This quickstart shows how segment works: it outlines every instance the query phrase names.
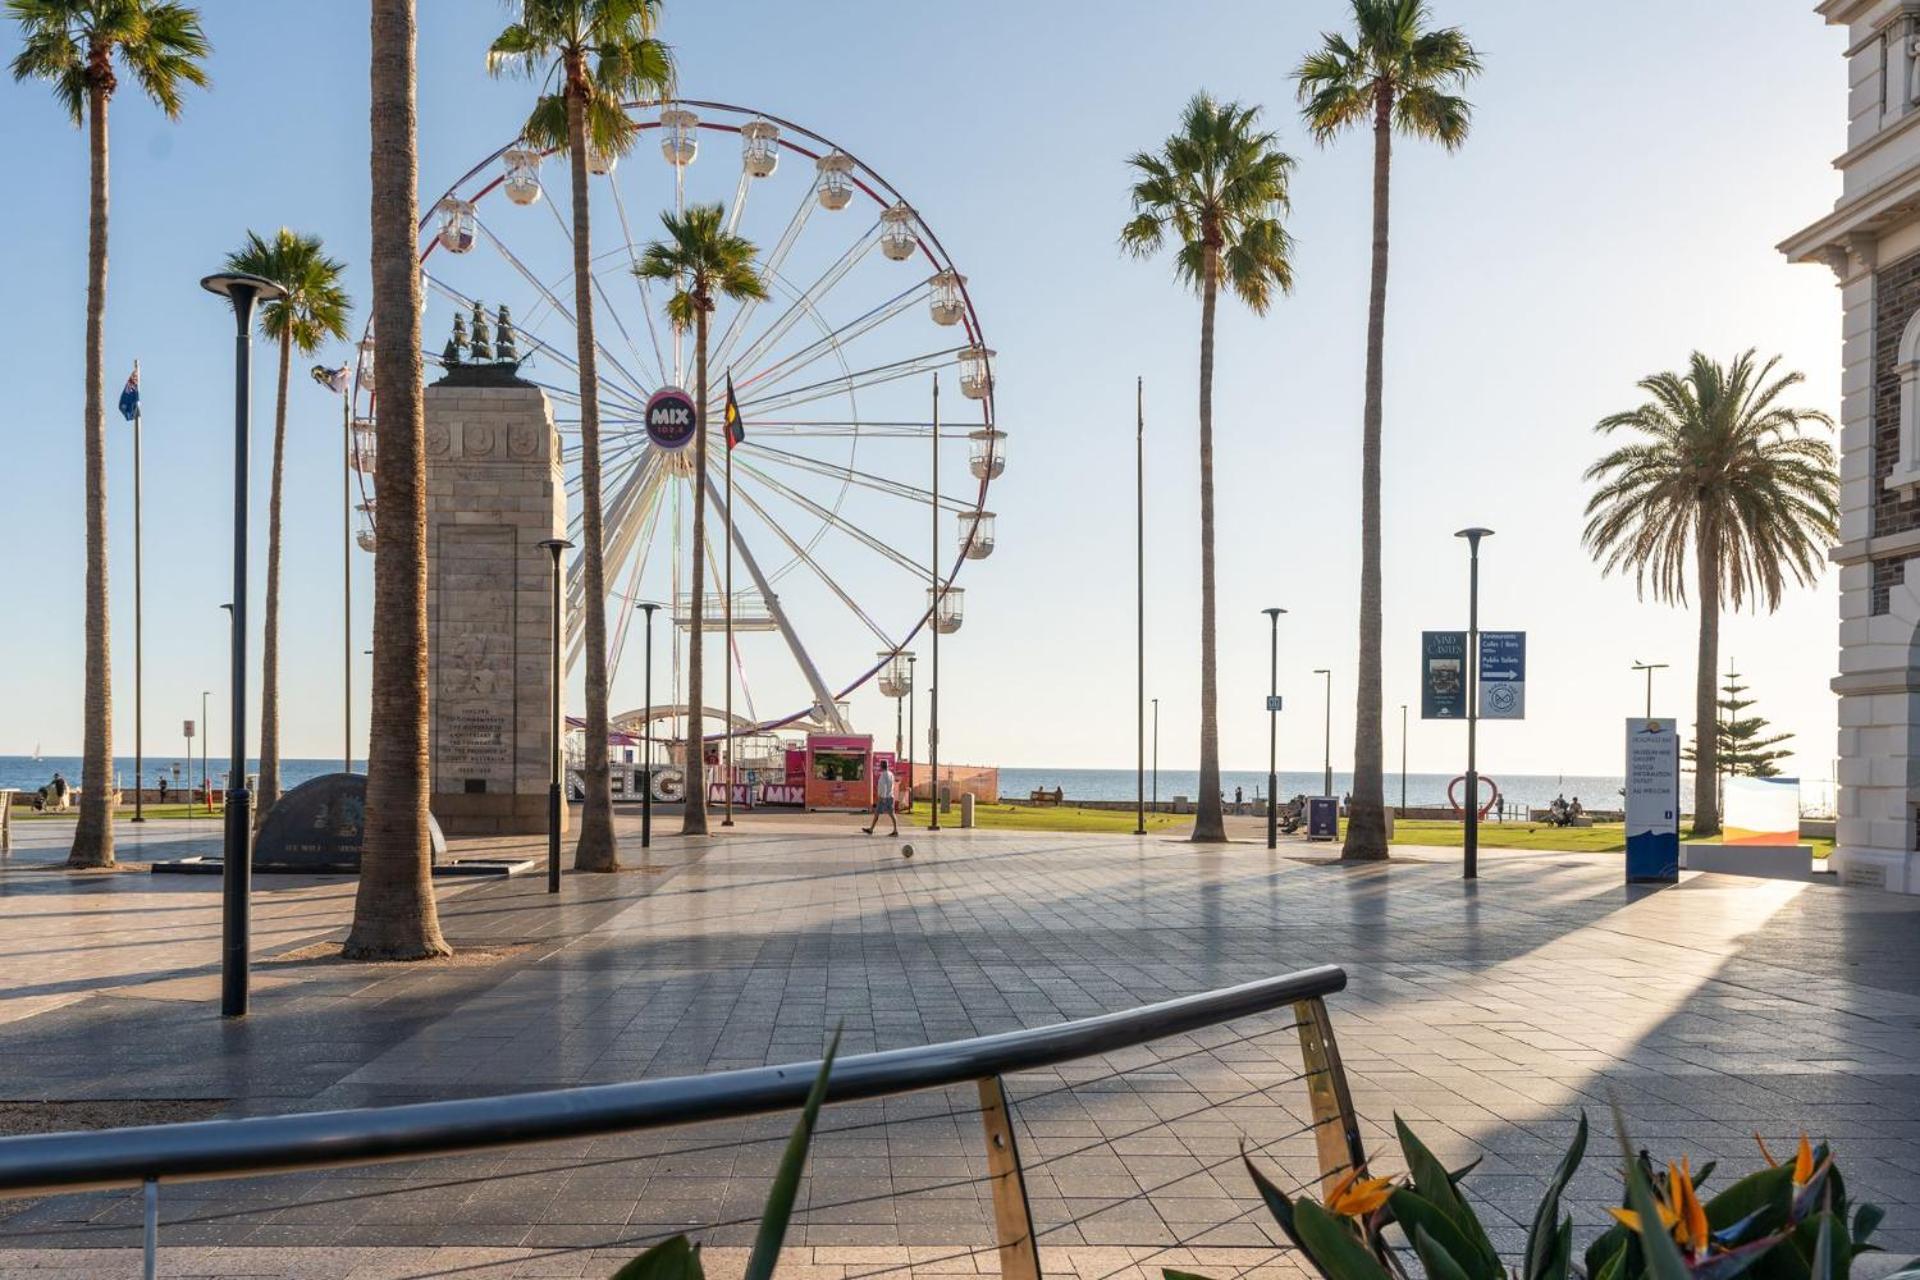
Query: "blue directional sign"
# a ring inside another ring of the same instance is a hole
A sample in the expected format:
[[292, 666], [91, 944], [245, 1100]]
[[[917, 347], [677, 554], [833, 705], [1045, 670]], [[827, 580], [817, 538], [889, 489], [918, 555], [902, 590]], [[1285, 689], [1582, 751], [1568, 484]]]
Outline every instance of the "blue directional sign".
[[1270, 712], [1279, 712], [1283, 710], [1283, 700], [1281, 695], [1268, 695], [1266, 699], [1266, 710]]
[[1423, 631], [1422, 636], [1421, 706], [1423, 719], [1465, 719], [1467, 714], [1466, 684], [1467, 680], [1466, 663], [1467, 633], [1460, 631]]
[[1524, 631], [1481, 632], [1479, 663], [1479, 716], [1484, 719], [1524, 719], [1526, 667], [1526, 637]]

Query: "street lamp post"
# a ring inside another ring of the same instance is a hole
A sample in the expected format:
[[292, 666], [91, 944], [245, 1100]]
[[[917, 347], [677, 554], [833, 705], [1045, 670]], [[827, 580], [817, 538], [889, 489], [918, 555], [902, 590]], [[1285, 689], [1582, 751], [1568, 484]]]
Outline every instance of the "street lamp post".
[[1153, 713], [1152, 748], [1152, 802], [1156, 813], [1158, 804], [1158, 711], [1160, 699], [1154, 697], [1152, 701]]
[[1477, 879], [1478, 800], [1477, 733], [1479, 687], [1479, 646], [1478, 613], [1479, 551], [1481, 539], [1492, 534], [1492, 529], [1472, 527], [1457, 532], [1455, 536], [1467, 539], [1470, 552], [1469, 627], [1466, 659], [1467, 691], [1468, 757], [1466, 775], [1467, 801], [1465, 823], [1463, 875], [1465, 879]]
[[1407, 762], [1408, 704], [1402, 704], [1402, 744], [1400, 813], [1396, 816], [1403, 816], [1407, 806]]
[[907, 806], [910, 811], [913, 804], [911, 766], [911, 757], [917, 745], [917, 733], [915, 723], [915, 695], [917, 687], [914, 677], [914, 666], [918, 656], [910, 651], [906, 656], [908, 668], [907, 721], [907, 751], [909, 771], [907, 801]]
[[1269, 730], [1269, 769], [1267, 791], [1267, 844], [1269, 849], [1277, 849], [1277, 724], [1278, 702], [1277, 673], [1277, 636], [1278, 618], [1287, 611], [1279, 607], [1268, 607], [1262, 611], [1269, 617], [1271, 626], [1270, 659], [1270, 692], [1268, 702]]
[[[211, 817], [211, 804], [208, 753], [210, 734], [210, 723], [208, 719], [208, 699], [211, 691], [203, 691], [202, 716], [200, 722], [202, 749], [202, 784], [203, 800]], [[192, 764], [189, 757], [189, 769]]]
[[232, 767], [225, 807], [223, 852], [222, 969], [221, 1015], [236, 1018], [248, 1012], [248, 949], [252, 822], [252, 795], [246, 783], [246, 607], [248, 595], [248, 521], [251, 366], [251, 326], [256, 304], [284, 298], [284, 289], [265, 278], [244, 273], [224, 272], [202, 278], [202, 288], [229, 300], [235, 318], [232, 656], [230, 672], [232, 707]]
[[549, 551], [552, 559], [551, 650], [550, 780], [548, 799], [548, 835], [547, 892], [557, 894], [560, 890], [560, 833], [562, 806], [561, 740], [563, 732], [561, 687], [564, 677], [561, 649], [563, 632], [562, 617], [562, 553], [573, 546], [573, 542], [558, 538], [540, 540], [538, 546]]
[[931, 421], [932, 463], [931, 467], [932, 555], [930, 562], [932, 577], [932, 605], [929, 615], [931, 634], [931, 678], [929, 692], [929, 713], [930, 803], [928, 832], [938, 832], [940, 815], [938, 770], [939, 754], [938, 722], [939, 698], [939, 641], [942, 605], [944, 601], [940, 570], [939, 515], [939, 453], [940, 431], [939, 406], [939, 374], [935, 370], [932, 382], [932, 417]]
[[343, 771], [353, 773], [352, 732], [351, 728], [352, 682], [351, 566], [352, 562], [351, 476], [353, 459], [351, 398], [347, 367], [333, 369], [316, 364], [310, 371], [315, 382], [330, 391], [337, 391], [341, 397], [343, 412], [342, 530], [343, 578]]
[[1145, 835], [1145, 767], [1144, 620], [1145, 604], [1144, 581], [1144, 435], [1143, 378], [1136, 379], [1136, 646], [1137, 654], [1136, 721], [1136, 804], [1137, 810], [1136, 835]]
[[643, 697], [646, 710], [643, 726], [642, 838], [641, 847], [646, 850], [651, 845], [652, 767], [652, 750], [653, 724], [651, 694], [653, 630], [654, 614], [660, 606], [652, 602], [641, 602], [638, 606], [645, 615], [645, 667], [643, 683]]
[[1647, 719], [1652, 719], [1652, 698], [1653, 676], [1654, 671], [1667, 668], [1668, 664], [1664, 663], [1643, 663], [1636, 660], [1632, 666], [1632, 670], [1644, 672], [1646, 677], [1646, 706], [1645, 715]]
[[1322, 794], [1329, 797], [1333, 794], [1331, 758], [1331, 669], [1314, 669], [1313, 673], [1325, 676], [1323, 751], [1323, 785]]
[[135, 396], [133, 401], [132, 426], [134, 470], [134, 566], [135, 710], [135, 813], [132, 822], [144, 823], [143, 688], [142, 627], [143, 620], [142, 523], [142, 458], [141, 441], [142, 415], [137, 393], [139, 368], [137, 359], [133, 369]]

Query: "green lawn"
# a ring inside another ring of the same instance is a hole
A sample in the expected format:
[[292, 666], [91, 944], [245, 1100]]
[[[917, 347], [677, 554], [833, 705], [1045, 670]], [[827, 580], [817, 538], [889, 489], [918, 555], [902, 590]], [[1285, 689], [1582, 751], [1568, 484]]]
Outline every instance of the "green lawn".
[[[1560, 851], [1617, 852], [1624, 850], [1624, 824], [1596, 824], [1590, 827], [1556, 828], [1544, 823], [1484, 822], [1479, 827], [1479, 844], [1489, 847]], [[1424, 846], [1461, 847], [1464, 839], [1464, 824], [1455, 821], [1406, 819], [1396, 822], [1393, 843]], [[1346, 823], [1340, 825], [1344, 837]]]
[[[976, 825], [982, 829], [1127, 834], [1135, 832], [1136, 812], [1132, 810], [1083, 809], [1065, 805], [1045, 808], [982, 803], [975, 808]], [[1147, 831], [1155, 832], [1173, 828], [1185, 829], [1191, 826], [1192, 816], [1149, 812], [1147, 816]], [[923, 803], [901, 816], [901, 826], [925, 828], [928, 818], [928, 807]], [[942, 818], [942, 828], [959, 827], [959, 807], [956, 803]]]
[[[189, 818], [205, 819], [210, 816], [205, 806], [198, 803], [188, 804], [170, 802], [166, 804], [151, 803], [144, 805], [144, 818], [174, 820]], [[16, 805], [12, 813], [15, 820], [47, 821], [69, 821], [77, 819], [79, 810], [77, 805], [64, 813], [52, 812], [36, 813], [30, 807]], [[133, 806], [123, 805], [116, 810], [115, 818], [128, 819], [134, 815]], [[217, 808], [212, 816], [216, 817], [220, 814]]]

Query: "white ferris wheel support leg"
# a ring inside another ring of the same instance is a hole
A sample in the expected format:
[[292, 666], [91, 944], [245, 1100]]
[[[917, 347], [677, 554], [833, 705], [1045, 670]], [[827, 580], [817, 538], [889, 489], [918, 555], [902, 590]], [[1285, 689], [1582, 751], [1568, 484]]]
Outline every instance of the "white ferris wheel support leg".
[[[845, 733], [848, 728], [834, 697], [792, 625], [747, 543], [738, 541], [736, 550], [768, 609], [769, 614], [813, 692], [823, 718], [836, 732]], [[716, 494], [711, 477], [703, 477], [710, 502], [719, 503], [724, 518], [731, 522], [731, 512], [720, 495]]]
[[896, 642], [809, 553], [805, 548], [773, 520], [745, 487], [739, 490], [740, 500], [767, 524], [800, 562], [804, 563], [877, 638], [882, 643], [891, 648]]

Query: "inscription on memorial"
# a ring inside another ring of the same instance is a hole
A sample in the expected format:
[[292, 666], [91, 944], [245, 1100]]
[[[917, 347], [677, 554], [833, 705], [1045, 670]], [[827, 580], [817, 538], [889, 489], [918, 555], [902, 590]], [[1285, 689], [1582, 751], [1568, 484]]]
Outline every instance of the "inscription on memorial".
[[514, 789], [513, 727], [516, 707], [514, 666], [514, 579], [516, 571], [516, 539], [513, 529], [496, 526], [450, 526], [440, 529], [435, 560], [437, 629], [440, 640], [435, 671], [434, 736], [435, 791], [467, 793], [510, 792]]

